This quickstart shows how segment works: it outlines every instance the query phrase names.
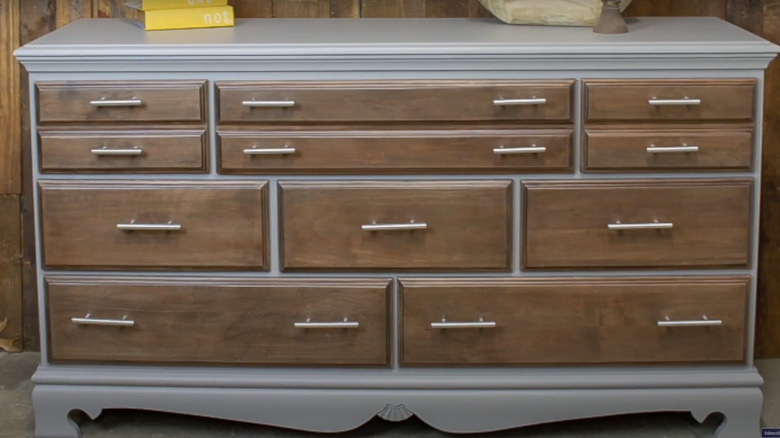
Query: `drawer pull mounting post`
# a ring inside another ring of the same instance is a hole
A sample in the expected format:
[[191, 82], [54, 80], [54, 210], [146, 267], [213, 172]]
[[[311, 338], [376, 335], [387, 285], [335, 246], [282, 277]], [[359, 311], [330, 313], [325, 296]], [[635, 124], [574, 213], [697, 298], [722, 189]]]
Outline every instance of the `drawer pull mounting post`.
[[117, 326], [122, 327], [131, 327], [136, 323], [132, 320], [127, 319], [127, 315], [125, 315], [120, 319], [104, 319], [92, 318], [90, 313], [88, 313], [83, 317], [77, 317], [71, 318], [71, 321], [76, 324], [83, 325]]
[[506, 147], [502, 146], [493, 149], [493, 153], [497, 155], [524, 154], [532, 154], [543, 153], [547, 151], [547, 148], [543, 146], [537, 146], [536, 144], [533, 144], [529, 147]]
[[307, 329], [344, 329], [359, 328], [359, 321], [350, 321], [345, 317], [343, 321], [329, 322], [312, 322], [308, 317], [305, 322], [295, 322], [294, 325], [295, 328]]
[[118, 229], [126, 231], [179, 231], [182, 229], [182, 225], [169, 221], [163, 224], [136, 223], [134, 219], [127, 223], [119, 223], [116, 225]]
[[397, 224], [378, 224], [374, 223], [370, 224], [365, 224], [361, 226], [362, 230], [367, 231], [394, 231], [417, 230], [424, 230], [428, 227], [427, 223], [421, 222], [417, 223], [413, 221], [409, 223]]
[[478, 321], [464, 322], [447, 322], [443, 316], [440, 322], [431, 322], [430, 324], [431, 328], [438, 329], [466, 329], [479, 328], [477, 329], [486, 328], [495, 328], [498, 324], [494, 321], [485, 321], [481, 316]]
[[289, 147], [275, 148], [258, 148], [257, 146], [253, 146], [250, 148], [243, 149], [243, 153], [247, 155], [291, 155], [296, 153], [296, 148]]
[[135, 107], [140, 106], [144, 103], [142, 100], [135, 97], [128, 99], [107, 99], [104, 97], [97, 100], [91, 100], [90, 105], [97, 107]]
[[686, 97], [682, 99], [659, 99], [654, 97], [648, 100], [648, 104], [652, 106], [690, 106], [699, 105], [702, 103], [701, 99], [694, 99]]
[[656, 321], [659, 327], [680, 327], [723, 326], [723, 320], [716, 320], [708, 319], [707, 315], [702, 315], [702, 320], [672, 320], [666, 315], [663, 320]]
[[689, 145], [685, 144], [678, 146], [656, 146], [652, 144], [646, 148], [647, 153], [653, 154], [666, 153], [685, 153], [698, 152], [700, 147], [693, 145]]
[[254, 108], [287, 108], [294, 107], [296, 103], [294, 100], [265, 101], [250, 100], [242, 101], [242, 105], [247, 107]]
[[535, 97], [530, 98], [512, 99], [497, 99], [493, 100], [493, 104], [500, 107], [503, 106], [520, 106], [539, 105], [543, 105], [547, 103], [547, 98], [539, 98]]
[[618, 220], [616, 223], [607, 225], [608, 230], [614, 231], [633, 230], [654, 230], [673, 229], [673, 223], [669, 222], [660, 222], [656, 220], [656, 221], [649, 223], [622, 223]]
[[91, 149], [91, 154], [99, 156], [135, 156], [143, 154], [143, 149], [139, 147], [110, 149], [105, 145], [99, 148], [95, 148]]

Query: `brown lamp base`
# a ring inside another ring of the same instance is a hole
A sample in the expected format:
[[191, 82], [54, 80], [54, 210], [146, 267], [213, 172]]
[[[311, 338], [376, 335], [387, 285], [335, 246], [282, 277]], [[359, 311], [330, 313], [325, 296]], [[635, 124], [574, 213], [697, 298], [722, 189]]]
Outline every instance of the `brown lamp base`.
[[628, 31], [627, 25], [620, 11], [619, 3], [605, 2], [602, 8], [601, 14], [594, 27], [594, 32], [604, 34], [618, 34], [627, 33]]

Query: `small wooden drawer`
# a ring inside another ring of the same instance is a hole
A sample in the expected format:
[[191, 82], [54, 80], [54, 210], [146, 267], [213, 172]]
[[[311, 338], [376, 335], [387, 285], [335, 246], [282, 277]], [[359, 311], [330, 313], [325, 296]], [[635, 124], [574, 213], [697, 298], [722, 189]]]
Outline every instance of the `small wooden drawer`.
[[267, 182], [197, 181], [41, 181], [42, 240], [44, 266], [51, 267], [97, 268], [102, 267], [149, 268], [268, 269], [267, 228]]
[[536, 121], [570, 121], [572, 116], [571, 105], [573, 80], [537, 81], [391, 81], [305, 82], [216, 82], [219, 122], [253, 122], [268, 123], [291, 122], [385, 122], [521, 120]]
[[247, 131], [223, 130], [219, 133], [220, 153], [220, 172], [225, 173], [309, 172], [323, 173], [346, 172], [354, 173], [375, 172], [546, 172], [563, 172], [571, 170], [571, 130], [519, 131], [377, 131], [329, 132]]
[[678, 363], [693, 362], [743, 362], [745, 358], [747, 300], [749, 279], [745, 277], [597, 278], [550, 279], [540, 278], [400, 279], [402, 321], [401, 364], [413, 366], [566, 364]]
[[75, 130], [59, 131], [39, 129], [40, 167], [42, 172], [102, 172], [106, 171], [125, 172], [161, 172], [206, 171], [206, 138], [204, 129], [190, 130], [155, 130], [151, 129], [127, 131], [111, 130], [104, 131], [88, 130]]
[[205, 122], [205, 81], [71, 81], [67, 82], [37, 82], [38, 123], [75, 122]]
[[522, 187], [524, 218], [524, 252], [523, 265], [527, 268], [712, 267], [743, 267], [748, 265], [751, 194], [752, 180], [746, 179], [697, 180], [581, 181], [547, 181], [525, 182]]
[[350, 269], [453, 270], [458, 269], [493, 270], [508, 270], [510, 265], [511, 180], [474, 180], [466, 181], [280, 181], [281, 269]]
[[752, 168], [753, 156], [753, 130], [749, 128], [725, 130], [712, 129], [708, 130], [679, 130], [656, 128], [658, 129], [604, 130], [589, 129], [585, 131], [583, 171], [600, 171], [625, 170], [633, 171], [690, 169], [688, 170], [748, 170]]
[[244, 365], [361, 365], [381, 366], [389, 364], [388, 319], [389, 279], [332, 279], [174, 278], [46, 276], [49, 360], [56, 363], [71, 362], [161, 363]]
[[710, 120], [752, 120], [754, 116], [754, 108], [755, 79], [659, 79], [623, 80], [584, 80], [586, 122], [609, 121], [687, 121]]

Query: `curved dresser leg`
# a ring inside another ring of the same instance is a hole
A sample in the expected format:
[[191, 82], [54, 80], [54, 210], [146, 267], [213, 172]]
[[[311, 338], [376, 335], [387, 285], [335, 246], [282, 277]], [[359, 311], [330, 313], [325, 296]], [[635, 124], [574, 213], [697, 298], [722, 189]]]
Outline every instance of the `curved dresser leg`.
[[[35, 414], [35, 438], [81, 438], [81, 429], [69, 414], [75, 410], [86, 410], [73, 403], [77, 403], [68, 393], [55, 386], [39, 385], [32, 390], [32, 398]], [[87, 414], [94, 419], [99, 415], [101, 409], [91, 409]]]
[[730, 400], [730, 406], [722, 411], [725, 417], [715, 434], [715, 438], [736, 438], [757, 437], [761, 437], [761, 428], [760, 424], [763, 399], [761, 391], [756, 388], [749, 390], [743, 390], [744, 394], [740, 397]]

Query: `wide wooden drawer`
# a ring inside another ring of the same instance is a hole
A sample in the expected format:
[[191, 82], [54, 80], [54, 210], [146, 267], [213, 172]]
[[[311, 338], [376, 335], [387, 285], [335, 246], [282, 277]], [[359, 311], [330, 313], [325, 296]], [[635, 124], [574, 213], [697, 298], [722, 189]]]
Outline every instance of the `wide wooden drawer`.
[[38, 118], [38, 123], [69, 122], [135, 122], [139, 121], [152, 122], [172, 121], [181, 122], [200, 122], [205, 120], [204, 98], [205, 94], [205, 81], [68, 81], [66, 82], [36, 82]]
[[267, 227], [267, 182], [204, 181], [40, 181], [41, 196], [43, 260], [47, 267], [218, 268], [263, 269], [268, 268]]
[[48, 276], [46, 282], [49, 360], [53, 362], [126, 362], [241, 365], [245, 364], [296, 365], [387, 365], [389, 361], [388, 344], [388, 293], [390, 281], [386, 279], [356, 279], [160, 278]]
[[367, 131], [339, 132], [237, 131], [219, 130], [220, 160], [220, 171], [225, 173], [308, 172], [328, 173], [339, 172], [363, 173], [368, 172], [466, 172], [569, 171], [571, 167], [571, 130], [451, 131]]
[[749, 128], [726, 130], [678, 130], [658, 128], [643, 130], [585, 130], [585, 151], [583, 161], [583, 170], [628, 170], [632, 171], [688, 169], [693, 170], [747, 170], [752, 167], [753, 157], [753, 130]]
[[621, 79], [617, 80], [584, 80], [586, 122], [607, 121], [636, 121], [645, 120], [686, 121], [709, 120], [751, 120], [753, 115], [755, 79], [709, 79], [705, 80], [691, 79], [650, 79], [630, 80]]
[[524, 249], [523, 265], [528, 268], [568, 268], [587, 267], [594, 268], [627, 267], [743, 267], [748, 264], [751, 196], [752, 180], [746, 179], [697, 180], [579, 181], [547, 181], [525, 182], [522, 187], [524, 218]]
[[402, 345], [402, 365], [606, 364], [633, 363], [738, 362], [745, 361], [746, 313], [749, 279], [744, 277], [612, 278], [533, 279], [506, 278], [476, 279], [401, 279]]
[[508, 270], [510, 265], [511, 180], [471, 180], [467, 181], [284, 181], [279, 183], [280, 191], [281, 269], [393, 269], [452, 270], [457, 269]]
[[309, 82], [305, 81], [287, 82], [216, 82], [219, 122], [260, 122], [264, 123], [303, 122], [476, 121], [496, 120], [571, 121], [572, 80], [532, 81], [451, 81], [335, 81]]
[[159, 172], [206, 171], [206, 141], [205, 130], [158, 130], [148, 129], [135, 131], [118, 131], [75, 130], [61, 131], [39, 130], [40, 168], [42, 172], [95, 172], [108, 171]]

